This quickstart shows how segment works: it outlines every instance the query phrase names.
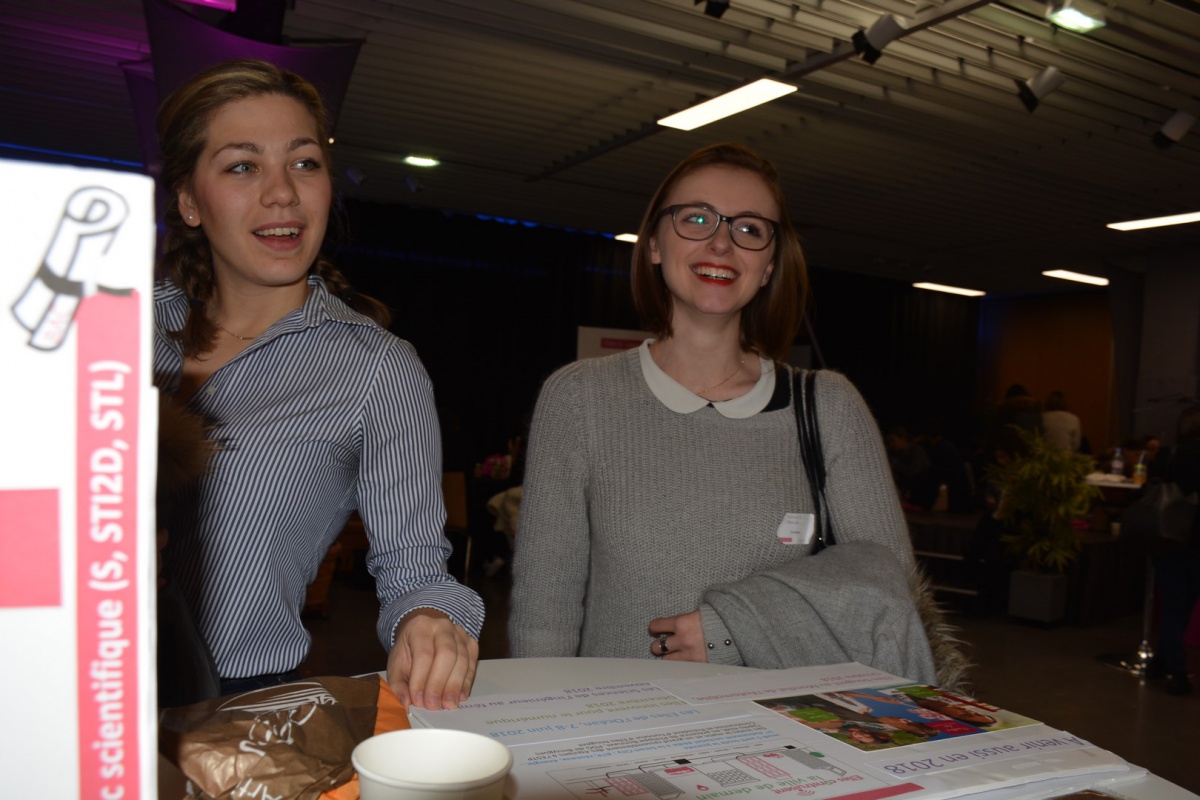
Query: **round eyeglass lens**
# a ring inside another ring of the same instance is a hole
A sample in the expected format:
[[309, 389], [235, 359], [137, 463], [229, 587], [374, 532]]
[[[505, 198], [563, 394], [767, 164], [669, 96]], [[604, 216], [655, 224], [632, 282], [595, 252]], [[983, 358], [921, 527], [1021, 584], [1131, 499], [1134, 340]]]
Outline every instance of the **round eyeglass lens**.
[[774, 230], [770, 220], [755, 216], [742, 216], [731, 218], [725, 218], [711, 209], [701, 206], [681, 206], [673, 215], [673, 224], [678, 234], [686, 239], [699, 240], [706, 239], [713, 235], [724, 218], [730, 223], [731, 237], [735, 244], [745, 249], [760, 250], [768, 246], [773, 238]]

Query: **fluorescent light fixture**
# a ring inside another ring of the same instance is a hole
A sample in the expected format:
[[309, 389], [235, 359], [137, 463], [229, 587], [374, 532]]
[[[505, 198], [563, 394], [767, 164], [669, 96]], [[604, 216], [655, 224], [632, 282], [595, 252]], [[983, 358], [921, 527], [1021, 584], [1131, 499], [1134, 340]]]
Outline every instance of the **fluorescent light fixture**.
[[659, 125], [689, 131], [723, 118], [765, 103], [796, 91], [797, 86], [764, 78], [711, 99], [685, 110], [658, 120]]
[[1182, 214], [1112, 223], [1107, 224], [1106, 227], [1123, 231], [1128, 231], [1196, 222], [1200, 222], [1200, 211]]
[[617, 241], [632, 243], [636, 243], [638, 240], [637, 234], [627, 233], [620, 233], [613, 238]]
[[1093, 9], [1078, 0], [1063, 0], [1050, 4], [1046, 18], [1059, 27], [1080, 33], [1087, 33], [1106, 24], [1106, 20], [1099, 9]]
[[1107, 286], [1109, 283], [1109, 279], [1060, 269], [1044, 271], [1041, 274], [1048, 277], [1072, 281], [1099, 286]]
[[982, 291], [925, 282], [918, 282], [911, 285], [916, 288], [942, 292], [971, 297], [985, 296], [985, 292]]
[[435, 167], [439, 165], [440, 161], [432, 157], [413, 155], [404, 157], [403, 163], [413, 166], [427, 168]]

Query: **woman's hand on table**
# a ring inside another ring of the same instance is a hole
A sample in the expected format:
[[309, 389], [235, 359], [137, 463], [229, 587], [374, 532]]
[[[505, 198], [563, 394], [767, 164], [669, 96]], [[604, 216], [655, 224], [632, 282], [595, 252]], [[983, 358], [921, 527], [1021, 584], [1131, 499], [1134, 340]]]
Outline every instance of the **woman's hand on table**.
[[[649, 630], [651, 635], [657, 637], [651, 644], [650, 648], [653, 655], [668, 660], [707, 662], [707, 651], [700, 611], [696, 610], [679, 616], [660, 618], [650, 621]], [[661, 650], [663, 641], [666, 646], [666, 654]]]
[[398, 625], [394, 642], [388, 657], [387, 669], [388, 683], [405, 706], [425, 708], [431, 710], [455, 708], [469, 696], [475, 676], [478, 658], [478, 642], [460, 626], [454, 623], [442, 612], [428, 608], [418, 608], [407, 614]]

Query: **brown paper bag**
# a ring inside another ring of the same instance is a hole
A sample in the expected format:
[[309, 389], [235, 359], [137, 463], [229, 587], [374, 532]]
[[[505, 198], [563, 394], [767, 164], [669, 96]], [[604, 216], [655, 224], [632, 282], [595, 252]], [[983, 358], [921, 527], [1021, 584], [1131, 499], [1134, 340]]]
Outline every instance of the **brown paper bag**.
[[319, 677], [163, 711], [160, 721], [160, 754], [182, 772], [187, 781], [186, 792], [179, 800], [219, 800], [250, 797], [266, 800], [285, 798], [313, 799], [353, 778], [350, 754], [356, 744], [374, 734], [381, 681], [374, 675], [363, 678]]

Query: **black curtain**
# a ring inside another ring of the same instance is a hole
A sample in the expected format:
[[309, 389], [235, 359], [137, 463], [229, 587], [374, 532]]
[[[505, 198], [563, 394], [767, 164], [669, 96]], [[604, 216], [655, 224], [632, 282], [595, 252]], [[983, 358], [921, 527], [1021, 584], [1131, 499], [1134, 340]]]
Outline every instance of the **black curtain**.
[[944, 434], [967, 456], [973, 448], [975, 414], [973, 407], [977, 374], [977, 335], [981, 300], [915, 289], [906, 283], [865, 275], [818, 268], [811, 272], [812, 295], [809, 312], [814, 334], [829, 367], [847, 375], [860, 390], [883, 429], [899, 425], [917, 434], [926, 419], [937, 420]]
[[385, 302], [394, 311], [393, 332], [414, 344], [433, 381], [440, 414], [459, 423], [469, 456], [477, 462], [490, 453], [503, 452], [507, 438], [520, 434], [543, 381], [554, 369], [574, 359], [578, 325], [638, 328], [629, 295], [629, 246], [600, 235], [378, 203], [350, 202], [345, 206], [348, 234], [331, 255], [356, 288]]

